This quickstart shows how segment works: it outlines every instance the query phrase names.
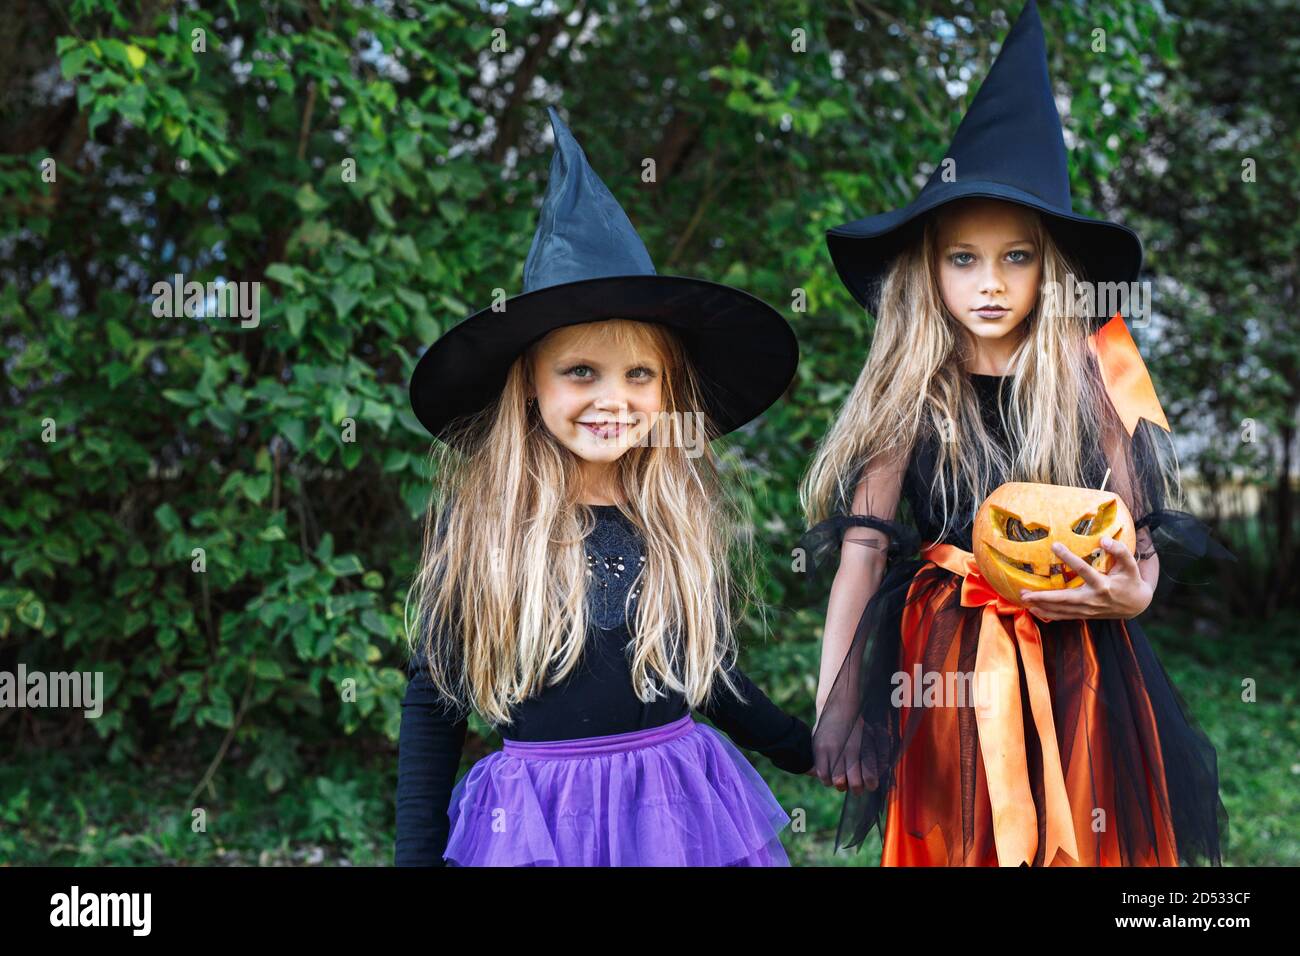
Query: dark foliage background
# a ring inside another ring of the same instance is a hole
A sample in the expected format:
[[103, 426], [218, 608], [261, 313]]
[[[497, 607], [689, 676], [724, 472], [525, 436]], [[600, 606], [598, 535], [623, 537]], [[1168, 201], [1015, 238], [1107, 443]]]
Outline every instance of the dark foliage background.
[[[982, 0], [816, 3], [581, 2], [524, 6], [447, 2], [13, 0], [0, 20], [0, 560], [0, 670], [99, 670], [108, 702], [97, 720], [73, 711], [0, 708], [0, 863], [389, 861], [403, 662], [402, 607], [428, 493], [427, 438], [406, 408], [406, 379], [422, 348], [500, 289], [517, 292], [551, 152], [543, 106], [556, 102], [645, 239], [660, 270], [732, 282], [782, 307], [798, 332], [804, 357], [791, 392], [758, 423], [728, 441], [754, 492], [774, 629], [751, 637], [744, 663], [774, 698], [811, 719], [824, 599], [792, 573], [790, 552], [801, 530], [796, 483], [861, 365], [873, 327], [837, 281], [823, 242], [826, 227], [907, 201], [932, 170], [1020, 6]], [[1072, 165], [1076, 207], [1132, 224], [1145, 238], [1159, 321], [1137, 335], [1202, 495], [1199, 509], [1243, 559], [1149, 613], [1166, 664], [1217, 742], [1234, 833], [1230, 862], [1300, 862], [1295, 781], [1296, 413], [1300, 398], [1296, 257], [1300, 44], [1296, 3], [1075, 1], [1042, 5]], [[787, 834], [796, 862], [871, 864], [875, 855], [829, 856], [840, 798], [759, 762], [784, 804], [806, 810], [806, 829]], [[214, 314], [158, 317], [152, 289], [179, 272], [188, 281], [261, 282], [259, 324]], [[495, 744], [477, 724], [466, 763]], [[1257, 702], [1242, 702], [1243, 681], [1257, 681]]]

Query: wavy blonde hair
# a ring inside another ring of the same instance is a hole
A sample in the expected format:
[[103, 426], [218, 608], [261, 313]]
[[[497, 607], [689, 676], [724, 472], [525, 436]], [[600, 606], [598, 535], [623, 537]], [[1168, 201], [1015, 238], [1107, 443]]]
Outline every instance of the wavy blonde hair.
[[[480, 414], [462, 422], [454, 442], [436, 445], [431, 455], [434, 486], [425, 520], [422, 560], [407, 596], [406, 626], [409, 649], [425, 656], [433, 683], [449, 701], [474, 710], [493, 725], [509, 724], [511, 706], [564, 679], [580, 661], [587, 633], [585, 538], [595, 524], [592, 510], [575, 499], [581, 476], [575, 455], [553, 436], [528, 398], [538, 341], [512, 364], [500, 397]], [[623, 513], [641, 533], [645, 555], [639, 600], [624, 605], [635, 638], [629, 652], [635, 693], [645, 703], [672, 690], [683, 694], [692, 708], [707, 700], [719, 678], [730, 691], [739, 692], [724, 670], [736, 659], [737, 643], [731, 623], [755, 601], [752, 523], [741, 501], [728, 495], [718, 474], [725, 462], [707, 441], [701, 455], [689, 456], [682, 438], [682, 416], [704, 408], [698, 378], [676, 333], [656, 323], [614, 319], [583, 324], [590, 335], [612, 335], [621, 346], [656, 352], [664, 369], [661, 425], [667, 435], [628, 449], [615, 463]], [[412, 630], [409, 612], [413, 597], [421, 626]], [[714, 436], [714, 425], [702, 411], [707, 437]]]
[[[1097, 364], [1085, 342], [1093, 323], [1068, 296], [1050, 294], [1065, 287], [1067, 274], [1084, 275], [1056, 243], [1037, 211], [1033, 215], [1034, 240], [1042, 260], [1041, 293], [1026, 320], [1024, 336], [1009, 365], [1012, 391], [1006, 424], [1014, 455], [1009, 455], [985, 427], [967, 368], [973, 355], [973, 342], [963, 326], [943, 307], [938, 276], [940, 217], [956, 204], [948, 204], [927, 218], [919, 237], [898, 255], [883, 279], [872, 347], [855, 385], [821, 443], [800, 485], [800, 500], [810, 526], [834, 512], [849, 512], [858, 482], [875, 463], [905, 461], [922, 435], [935, 439], [939, 452], [928, 494], [944, 516], [940, 541], [959, 517], [970, 522], [999, 474], [1006, 480], [1082, 486], [1088, 483], [1084, 464], [1091, 449], [1104, 448], [1114, 468], [1106, 486], [1120, 493], [1137, 520], [1157, 502], [1176, 502], [1182, 493], [1172, 446], [1151, 447], [1145, 434], [1131, 442], [1107, 396]], [[970, 513], [957, 516], [959, 500], [969, 502]]]

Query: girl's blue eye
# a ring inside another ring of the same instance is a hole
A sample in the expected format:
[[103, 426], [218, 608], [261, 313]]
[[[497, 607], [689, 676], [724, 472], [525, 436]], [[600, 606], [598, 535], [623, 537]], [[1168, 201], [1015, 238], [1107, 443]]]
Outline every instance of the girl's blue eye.
[[973, 258], [970, 253], [960, 252], [949, 257], [953, 264], [959, 266], [964, 265], [967, 263], [958, 261], [963, 257]]
[[[574, 377], [580, 380], [587, 380], [594, 377], [594, 371], [588, 365], [577, 365], [565, 371], [565, 375]], [[628, 376], [645, 381], [651, 379], [655, 376], [655, 372], [648, 367], [640, 366], [629, 371]]]
[[1020, 256], [1024, 258], [1012, 259], [1012, 261], [1018, 264], [1026, 263], [1032, 260], [1032, 253], [1025, 250], [1014, 250], [1008, 253], [1008, 257], [1015, 256]]

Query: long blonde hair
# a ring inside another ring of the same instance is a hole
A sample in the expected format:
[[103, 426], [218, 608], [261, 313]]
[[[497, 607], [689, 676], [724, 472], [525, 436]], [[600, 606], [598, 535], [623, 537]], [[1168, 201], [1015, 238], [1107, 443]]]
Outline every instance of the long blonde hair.
[[[424, 525], [423, 555], [407, 598], [407, 640], [412, 652], [425, 655], [432, 681], [448, 700], [473, 709], [492, 725], [509, 724], [511, 706], [564, 679], [581, 659], [587, 628], [587, 570], [583, 542], [596, 520], [590, 507], [576, 501], [580, 472], [576, 457], [552, 435], [527, 399], [537, 342], [513, 363], [499, 398], [482, 413], [461, 423], [458, 439], [432, 450], [434, 486]], [[706, 441], [700, 454], [688, 455], [681, 433], [683, 416], [701, 410], [700, 383], [676, 333], [660, 324], [616, 319], [584, 324], [583, 330], [657, 353], [664, 369], [660, 438], [629, 448], [616, 462], [617, 485], [625, 502], [620, 509], [642, 535], [645, 558], [638, 601], [624, 605], [634, 635], [630, 663], [636, 696], [645, 703], [669, 691], [682, 692], [692, 708], [707, 700], [718, 676], [732, 692], [739, 692], [723, 669], [735, 660], [737, 644], [731, 622], [754, 601], [752, 523], [720, 482], [718, 452]], [[408, 610], [414, 595], [419, 625], [412, 629]], [[709, 439], [715, 427], [701, 411]]]
[[[1182, 493], [1172, 446], [1134, 448], [1107, 397], [1096, 361], [1085, 344], [1092, 322], [1068, 296], [1046, 293], [1065, 288], [1067, 274], [1083, 276], [1034, 212], [1034, 240], [1043, 259], [1040, 293], [1009, 367], [1012, 392], [1006, 424], [1013, 452], [1010, 456], [986, 429], [966, 367], [972, 357], [970, 337], [943, 305], [937, 277], [939, 217], [928, 216], [920, 236], [898, 255], [883, 280], [872, 347], [855, 385], [819, 447], [800, 487], [801, 502], [810, 526], [835, 512], [849, 513], [858, 480], [875, 464], [907, 460], [921, 436], [935, 440], [939, 456], [928, 494], [944, 517], [939, 541], [958, 520], [968, 524], [1000, 474], [1001, 479], [1081, 486], [1087, 483], [1084, 463], [1097, 448], [1105, 448], [1117, 465], [1106, 486], [1120, 493], [1137, 519], [1158, 502], [1175, 502]], [[957, 515], [959, 501], [968, 502], [969, 513]], [[1143, 444], [1152, 430], [1138, 436]]]

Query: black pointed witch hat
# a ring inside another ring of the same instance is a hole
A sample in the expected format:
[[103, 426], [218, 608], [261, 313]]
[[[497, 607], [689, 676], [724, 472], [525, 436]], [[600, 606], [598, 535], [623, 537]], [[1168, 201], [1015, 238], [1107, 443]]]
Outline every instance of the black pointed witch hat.
[[[1014, 202], [1039, 211], [1055, 241], [1072, 256], [1086, 275], [1077, 278], [1099, 283], [1136, 281], [1144, 255], [1138, 234], [1118, 223], [1089, 218], [1073, 211], [1065, 144], [1048, 74], [1045, 41], [1035, 0], [1029, 0], [1007, 37], [995, 61], [956, 132], [943, 161], [911, 204], [898, 209], [828, 229], [827, 245], [841, 279], [857, 301], [874, 314], [879, 304], [880, 285], [894, 257], [918, 235], [928, 212], [963, 197], [984, 197]], [[956, 173], [945, 182], [945, 170]]]
[[439, 337], [418, 361], [410, 382], [410, 399], [415, 416], [437, 439], [455, 442], [457, 422], [484, 409], [501, 394], [510, 366], [529, 345], [559, 327], [614, 318], [661, 323], [677, 332], [699, 377], [713, 438], [731, 431], [758, 416], [780, 397], [795, 375], [799, 347], [791, 327], [775, 309], [758, 298], [732, 287], [696, 278], [658, 275], [643, 243], [617, 201], [589, 165], [586, 156], [553, 107], [547, 107], [556, 143], [538, 227], [524, 267], [522, 293], [505, 301], [503, 310], [483, 309]]

